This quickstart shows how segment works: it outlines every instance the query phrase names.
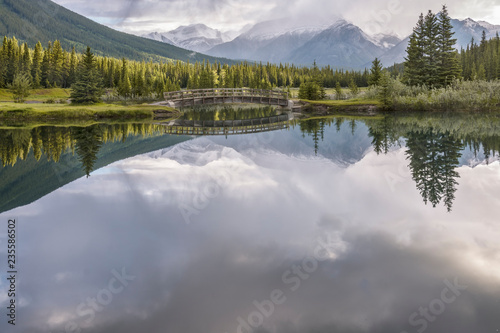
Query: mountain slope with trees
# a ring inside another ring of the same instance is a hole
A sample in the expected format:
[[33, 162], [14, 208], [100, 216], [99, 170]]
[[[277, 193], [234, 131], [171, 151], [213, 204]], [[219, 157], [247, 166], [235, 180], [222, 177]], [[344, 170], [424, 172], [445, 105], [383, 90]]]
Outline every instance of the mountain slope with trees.
[[106, 55], [120, 58], [124, 57], [136, 60], [157, 60], [174, 59], [193, 62], [207, 59], [212, 62], [219, 61], [226, 63], [232, 63], [226, 59], [219, 59], [183, 49], [167, 44], [128, 34], [116, 31], [73, 12], [49, 0], [0, 0], [0, 36], [15, 37], [33, 47], [40, 41], [44, 46], [50, 41], [60, 40], [69, 49], [74, 46], [78, 52], [83, 52], [89, 45], [97, 55]]

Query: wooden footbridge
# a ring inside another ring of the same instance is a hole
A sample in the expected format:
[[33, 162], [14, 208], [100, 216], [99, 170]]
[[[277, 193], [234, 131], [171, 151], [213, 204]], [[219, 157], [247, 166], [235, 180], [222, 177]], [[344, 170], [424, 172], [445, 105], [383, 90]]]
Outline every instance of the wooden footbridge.
[[244, 88], [216, 88], [212, 89], [201, 89], [177, 91], [164, 93], [164, 98], [172, 107], [177, 107], [211, 104], [236, 103], [251, 103], [273, 105], [285, 107], [289, 106], [288, 93], [280, 91]]
[[163, 125], [165, 128], [165, 133], [177, 135], [230, 135], [245, 134], [272, 131], [277, 130], [288, 129], [290, 125], [290, 114], [282, 114], [280, 115], [256, 119], [238, 120], [224, 120], [216, 121], [212, 120], [208, 121], [196, 120], [189, 120], [177, 119], [173, 120], [168, 123], [159, 123], [156, 125]]

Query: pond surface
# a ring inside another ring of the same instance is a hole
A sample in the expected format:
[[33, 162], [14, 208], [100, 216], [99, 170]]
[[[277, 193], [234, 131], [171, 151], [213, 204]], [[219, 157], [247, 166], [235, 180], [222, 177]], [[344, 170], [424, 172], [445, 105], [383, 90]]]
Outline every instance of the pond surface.
[[[15, 330], [2, 315], [1, 332], [207, 332], [228, 333], [273, 332], [280, 333], [319, 332], [496, 332], [500, 327], [500, 230], [498, 223], [500, 216], [500, 119], [499, 115], [435, 114], [425, 116], [381, 116], [367, 119], [338, 117], [291, 122], [289, 129], [255, 134], [199, 137], [165, 135], [162, 125], [144, 124], [97, 125], [89, 127], [46, 127], [0, 130], [0, 157], [4, 165], [0, 172], [1, 207], [0, 253], [6, 258], [7, 219], [17, 219], [18, 277], [18, 315]], [[9, 303], [6, 267], [1, 259], [0, 305], [4, 310]]]

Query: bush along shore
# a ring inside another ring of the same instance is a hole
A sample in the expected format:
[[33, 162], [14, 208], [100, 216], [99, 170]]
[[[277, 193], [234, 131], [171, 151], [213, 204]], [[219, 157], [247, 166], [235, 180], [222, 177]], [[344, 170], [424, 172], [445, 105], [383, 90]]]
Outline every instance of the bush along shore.
[[389, 82], [384, 86], [373, 87], [366, 92], [366, 98], [379, 98], [382, 109], [386, 110], [401, 111], [491, 111], [500, 110], [500, 81], [464, 81], [456, 80], [451, 84], [446, 87], [438, 88], [431, 88], [424, 85], [420, 86], [407, 86], [397, 79], [389, 79]]

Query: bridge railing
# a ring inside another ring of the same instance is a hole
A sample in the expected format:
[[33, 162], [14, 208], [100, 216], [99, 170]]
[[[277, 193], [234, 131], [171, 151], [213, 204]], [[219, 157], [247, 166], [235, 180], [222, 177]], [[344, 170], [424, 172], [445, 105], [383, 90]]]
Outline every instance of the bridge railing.
[[198, 89], [188, 90], [169, 92], [165, 92], [164, 95], [165, 100], [174, 102], [179, 101], [197, 99], [224, 97], [252, 97], [261, 98], [259, 97], [288, 100], [288, 93], [280, 91], [260, 89], [244, 88], [213, 88], [211, 89]]

